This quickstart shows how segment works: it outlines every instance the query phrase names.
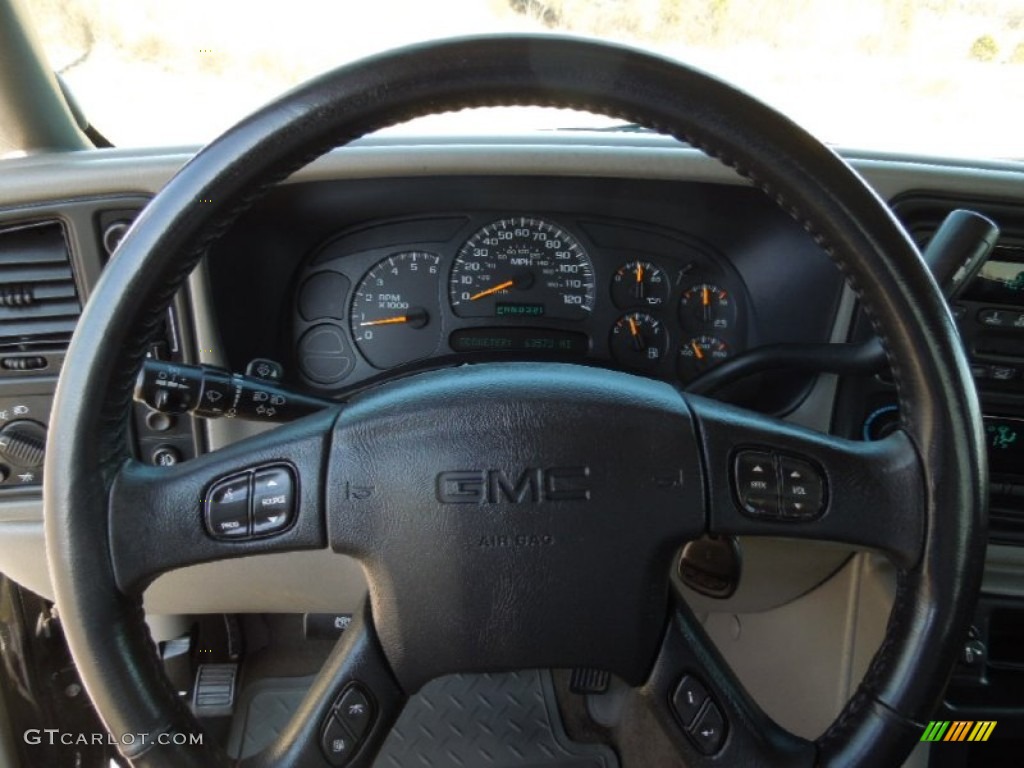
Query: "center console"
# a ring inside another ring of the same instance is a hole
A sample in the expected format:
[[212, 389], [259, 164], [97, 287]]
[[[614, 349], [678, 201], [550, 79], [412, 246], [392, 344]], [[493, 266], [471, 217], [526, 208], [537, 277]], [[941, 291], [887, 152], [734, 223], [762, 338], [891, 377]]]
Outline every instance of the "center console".
[[[971, 209], [993, 220], [1000, 227], [1000, 240], [978, 273], [950, 302], [982, 404], [990, 470], [990, 546], [1019, 548], [1024, 563], [1024, 208], [992, 200], [971, 200], [913, 195], [894, 200], [893, 209], [923, 249], [948, 213], [957, 208]], [[1004, 737], [1024, 727], [1024, 701], [1019, 693], [1024, 683], [1024, 597], [992, 590], [981, 594], [972, 625], [945, 696], [943, 709], [934, 717], [951, 721], [997, 721], [993, 738]], [[899, 410], [890, 376], [845, 377], [840, 384], [834, 428], [836, 433], [859, 439], [880, 439], [899, 426]], [[984, 756], [973, 754], [987, 745], [964, 745], [953, 750], [932, 749], [931, 768], [948, 768], [974, 764]], [[857, 315], [852, 334], [855, 341], [867, 340], [873, 334], [862, 315]]]

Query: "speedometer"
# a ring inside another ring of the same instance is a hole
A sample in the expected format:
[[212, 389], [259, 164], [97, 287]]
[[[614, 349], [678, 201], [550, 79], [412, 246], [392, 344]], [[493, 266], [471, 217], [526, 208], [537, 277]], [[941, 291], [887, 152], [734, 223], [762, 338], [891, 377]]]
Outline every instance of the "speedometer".
[[587, 317], [593, 308], [595, 293], [595, 279], [591, 261], [578, 241], [561, 227], [541, 219], [520, 217], [502, 219], [486, 226], [471, 237], [460, 250], [452, 268], [449, 283], [450, 300], [454, 313], [461, 317], [549, 318], [577, 320]]

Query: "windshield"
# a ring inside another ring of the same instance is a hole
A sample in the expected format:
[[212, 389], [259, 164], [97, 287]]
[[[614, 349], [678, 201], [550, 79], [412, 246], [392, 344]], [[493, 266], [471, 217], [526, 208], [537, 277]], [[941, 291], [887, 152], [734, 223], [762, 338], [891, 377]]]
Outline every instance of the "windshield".
[[[116, 145], [135, 146], [205, 143], [252, 110], [301, 81], [343, 63], [399, 45], [452, 35], [530, 31], [584, 34], [643, 47], [703, 68], [758, 96], [830, 143], [850, 147], [953, 155], [1024, 158], [1024, 5], [1018, 0], [568, 0], [272, 0], [32, 0], [28, 7], [55, 69], [62, 74], [92, 123]], [[533, 129], [607, 127], [610, 122], [592, 116], [542, 110], [514, 109], [436, 120], [404, 129], [455, 132], [519, 132]]]

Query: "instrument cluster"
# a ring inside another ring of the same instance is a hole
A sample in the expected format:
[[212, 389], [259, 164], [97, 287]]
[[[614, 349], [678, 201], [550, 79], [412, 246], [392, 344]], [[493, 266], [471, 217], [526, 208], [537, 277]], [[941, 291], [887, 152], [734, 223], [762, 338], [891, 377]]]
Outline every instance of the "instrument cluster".
[[553, 359], [609, 366], [668, 380], [688, 381], [749, 345], [750, 316], [743, 282], [727, 260], [704, 243], [685, 234], [636, 222], [582, 219], [551, 214], [486, 215], [474, 214], [383, 221], [344, 232], [317, 249], [301, 270], [295, 296], [294, 333], [297, 368], [308, 385], [328, 391], [379, 376], [384, 372], [446, 363], [502, 359]]

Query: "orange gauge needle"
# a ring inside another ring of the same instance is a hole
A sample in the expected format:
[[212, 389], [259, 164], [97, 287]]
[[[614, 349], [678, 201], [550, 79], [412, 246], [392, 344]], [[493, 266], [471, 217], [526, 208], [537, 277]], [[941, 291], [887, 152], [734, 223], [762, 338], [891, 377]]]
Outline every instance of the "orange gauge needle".
[[641, 351], [645, 348], [644, 340], [642, 336], [638, 325], [635, 319], [630, 315], [627, 319], [633, 339], [633, 344], [636, 350]]
[[705, 360], [705, 355], [696, 341], [691, 341], [691, 346], [694, 352], [697, 359], [701, 361]]
[[641, 283], [643, 279], [644, 272], [642, 264], [638, 263], [636, 271], [636, 282]]
[[428, 314], [425, 309], [416, 307], [410, 307], [404, 315], [395, 316], [384, 318], [360, 322], [358, 327], [368, 327], [405, 324], [412, 328], [422, 328], [428, 323]]
[[710, 306], [710, 292], [709, 287], [705, 286], [702, 291], [702, 302], [704, 306]]
[[469, 297], [469, 301], [475, 301], [503, 290], [512, 287], [515, 283], [515, 281], [511, 279], [479, 292]]
[[360, 323], [360, 327], [377, 326], [395, 324], [400, 324], [409, 322], [408, 316], [402, 315], [404, 316], [399, 316], [363, 322]]

